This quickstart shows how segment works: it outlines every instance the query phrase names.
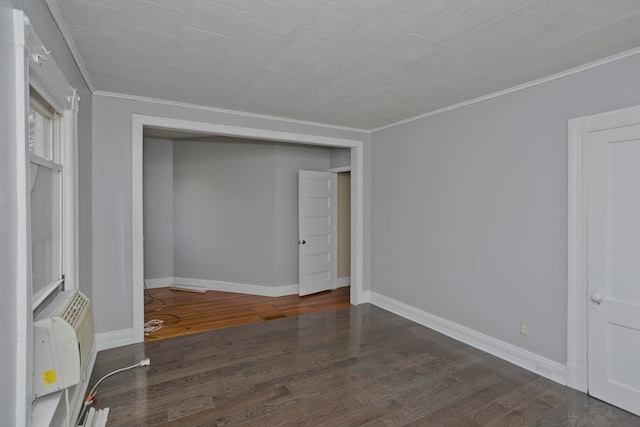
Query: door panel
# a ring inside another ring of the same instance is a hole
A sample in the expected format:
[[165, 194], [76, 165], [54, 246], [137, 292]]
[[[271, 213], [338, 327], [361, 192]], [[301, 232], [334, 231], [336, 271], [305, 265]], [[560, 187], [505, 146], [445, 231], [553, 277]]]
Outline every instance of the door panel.
[[299, 295], [305, 295], [336, 288], [337, 268], [335, 257], [337, 250], [336, 235], [337, 231], [336, 216], [337, 181], [336, 174], [327, 172], [299, 171]]
[[588, 148], [588, 261], [587, 274], [589, 298], [588, 327], [588, 373], [590, 394], [636, 414], [640, 414], [640, 124], [589, 133]]

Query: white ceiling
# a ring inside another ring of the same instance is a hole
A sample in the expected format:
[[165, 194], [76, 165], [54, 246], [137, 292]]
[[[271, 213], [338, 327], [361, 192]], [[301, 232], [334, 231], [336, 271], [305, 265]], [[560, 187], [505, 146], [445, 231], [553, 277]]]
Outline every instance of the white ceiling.
[[640, 0], [236, 0], [56, 0], [60, 10], [96, 90], [170, 100], [219, 108], [364, 129], [372, 129], [522, 84], [619, 53], [640, 47]]

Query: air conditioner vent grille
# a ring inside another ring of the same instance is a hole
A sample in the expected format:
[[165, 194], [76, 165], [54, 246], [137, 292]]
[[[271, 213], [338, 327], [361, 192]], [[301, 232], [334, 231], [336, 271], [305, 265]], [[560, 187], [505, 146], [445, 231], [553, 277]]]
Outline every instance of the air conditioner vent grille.
[[61, 317], [74, 328], [76, 328], [79, 321], [81, 321], [84, 316], [83, 315], [86, 311], [88, 307], [88, 300], [82, 293], [77, 293], [69, 305], [66, 309]]

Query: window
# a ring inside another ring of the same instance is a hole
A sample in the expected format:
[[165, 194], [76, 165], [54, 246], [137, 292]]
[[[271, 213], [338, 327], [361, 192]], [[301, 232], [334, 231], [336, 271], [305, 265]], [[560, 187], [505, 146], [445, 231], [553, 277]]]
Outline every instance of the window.
[[63, 187], [62, 141], [61, 116], [40, 94], [30, 87], [29, 113], [28, 117], [29, 129], [28, 143], [30, 162], [31, 244], [32, 266], [33, 300], [40, 301], [63, 282], [63, 207], [62, 203]]
[[25, 54], [28, 64], [28, 77], [25, 85], [28, 90], [27, 109], [28, 132], [24, 147], [29, 165], [25, 190], [30, 200], [30, 209], [28, 221], [30, 236], [25, 243], [30, 244], [31, 262], [31, 277], [26, 286], [31, 289], [31, 301], [34, 316], [45, 307], [58, 289], [78, 289], [78, 233], [77, 132], [79, 96], [50, 56], [51, 51], [46, 48], [26, 20]]

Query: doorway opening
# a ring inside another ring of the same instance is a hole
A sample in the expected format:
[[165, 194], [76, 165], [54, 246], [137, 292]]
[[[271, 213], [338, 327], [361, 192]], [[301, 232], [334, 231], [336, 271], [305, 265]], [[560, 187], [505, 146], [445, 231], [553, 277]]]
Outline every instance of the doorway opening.
[[350, 231], [351, 250], [349, 263], [350, 271], [350, 302], [355, 305], [364, 301], [363, 282], [363, 143], [359, 140], [344, 139], [243, 127], [239, 127], [134, 114], [132, 130], [132, 190], [133, 200], [132, 249], [133, 267], [132, 271], [133, 293], [133, 334], [135, 342], [141, 342], [144, 337], [144, 309], [143, 296], [144, 280], [143, 205], [143, 136], [145, 127], [164, 129], [179, 132], [188, 132], [225, 137], [239, 138], [325, 147], [350, 148], [351, 160]]
[[351, 243], [350, 239], [351, 217], [351, 172], [350, 171], [338, 172], [337, 179], [337, 208], [338, 212], [337, 225], [338, 230], [337, 241], [337, 273], [338, 287], [350, 285], [351, 257]]
[[[322, 216], [314, 208], [321, 201], [315, 184], [311, 194], [301, 195], [300, 173], [331, 177], [332, 198], [327, 203], [337, 208], [326, 223], [338, 225], [337, 214], [341, 207], [343, 216], [349, 215], [349, 188], [339, 192], [343, 199], [338, 203], [338, 174], [327, 168], [337, 165], [350, 165], [350, 149], [302, 145], [205, 135], [144, 127], [143, 163], [145, 311], [145, 340], [148, 341], [301, 314], [349, 306], [349, 265], [342, 265], [341, 283], [337, 283], [337, 269], [329, 268], [329, 283], [313, 292], [308, 292], [310, 285], [302, 271], [311, 271], [316, 289], [318, 278], [323, 283], [322, 267], [324, 262], [338, 266], [338, 245], [328, 245], [325, 259], [312, 243], [321, 239], [320, 229]], [[340, 231], [331, 227], [330, 241], [349, 242], [348, 217]], [[312, 220], [311, 228], [302, 232], [296, 226], [305, 210]], [[348, 263], [351, 248], [347, 246], [341, 253]], [[299, 259], [302, 250], [312, 253], [311, 259]], [[318, 296], [316, 291], [338, 290]], [[300, 208], [310, 202], [312, 211]], [[305, 237], [308, 244], [303, 247], [298, 243]], [[296, 292], [306, 298], [292, 298]]]

